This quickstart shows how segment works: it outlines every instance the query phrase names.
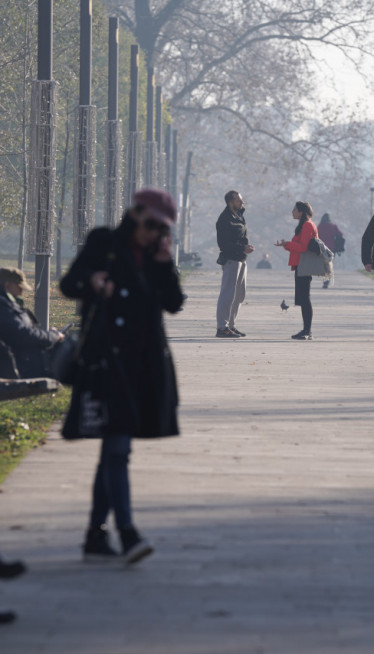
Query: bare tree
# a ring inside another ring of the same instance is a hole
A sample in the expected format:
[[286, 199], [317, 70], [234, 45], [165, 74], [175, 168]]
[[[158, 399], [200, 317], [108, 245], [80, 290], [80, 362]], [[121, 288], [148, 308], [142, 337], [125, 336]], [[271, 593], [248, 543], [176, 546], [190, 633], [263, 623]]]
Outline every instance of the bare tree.
[[23, 260], [25, 221], [27, 206], [27, 146], [29, 115], [29, 95], [28, 88], [33, 63], [32, 46], [34, 39], [32, 25], [36, 4], [35, 0], [8, 0], [0, 15], [0, 50], [2, 54], [0, 68], [0, 105], [2, 116], [0, 127], [1, 144], [0, 149], [0, 207], [2, 218], [9, 222], [20, 224], [20, 243], [18, 257], [18, 264], [22, 268]]
[[219, 3], [213, 0], [105, 0], [110, 9], [116, 9], [124, 26], [131, 31], [147, 54], [148, 64], [156, 66], [171, 107], [181, 116], [198, 113], [225, 114], [233, 121], [238, 121], [252, 134], [262, 134], [292, 148], [304, 157], [310, 158], [317, 142], [309, 138], [292, 138], [299, 124], [309, 116], [316, 97], [316, 90], [313, 79], [322, 47], [339, 50], [359, 69], [363, 57], [370, 56], [374, 5], [372, 0], [269, 0], [223, 0]]

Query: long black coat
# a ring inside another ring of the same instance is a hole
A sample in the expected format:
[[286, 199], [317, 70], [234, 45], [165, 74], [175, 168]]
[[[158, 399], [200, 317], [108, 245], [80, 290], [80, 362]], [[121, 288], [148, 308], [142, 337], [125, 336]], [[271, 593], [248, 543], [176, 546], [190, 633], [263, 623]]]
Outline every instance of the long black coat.
[[370, 221], [362, 237], [361, 256], [362, 262], [364, 266], [369, 264], [373, 266], [374, 264], [373, 248], [374, 244], [374, 215]]
[[[89, 281], [94, 272], [106, 270], [115, 284], [114, 295], [106, 301], [106, 328], [112, 353], [120, 364], [126, 380], [123, 405], [120, 409], [120, 418], [114, 414], [110, 416], [110, 424], [106, 432], [111, 434], [122, 433], [137, 437], [155, 437], [179, 434], [176, 413], [178, 401], [177, 389], [172, 358], [167, 343], [162, 320], [162, 309], [174, 314], [182, 306], [183, 299], [178, 280], [177, 272], [172, 262], [162, 263], [155, 262], [150, 252], [145, 251], [141, 267], [136, 263], [130, 237], [135, 224], [127, 214], [118, 229], [98, 228], [90, 232], [85, 245], [60, 284], [62, 292], [68, 297], [82, 299], [82, 326], [83, 330], [92, 304], [98, 301]], [[136, 414], [134, 426], [134, 410]]]
[[58, 333], [53, 330], [46, 331], [41, 328], [32, 312], [27, 309], [3, 292], [0, 295], [0, 338], [6, 345], [10, 347], [16, 360], [17, 367], [22, 378], [42, 377], [46, 375], [47, 371], [47, 364], [46, 349], [50, 347], [58, 341]]

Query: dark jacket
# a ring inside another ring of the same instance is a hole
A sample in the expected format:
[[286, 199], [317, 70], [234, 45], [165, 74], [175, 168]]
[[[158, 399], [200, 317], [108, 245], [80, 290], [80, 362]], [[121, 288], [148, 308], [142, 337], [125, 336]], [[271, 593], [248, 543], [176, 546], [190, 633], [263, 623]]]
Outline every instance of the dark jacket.
[[149, 252], [145, 251], [142, 265], [137, 264], [131, 242], [131, 236], [134, 224], [127, 214], [118, 229], [98, 228], [90, 233], [84, 247], [61, 282], [61, 290], [67, 297], [82, 299], [82, 324], [84, 328], [90, 308], [97, 302], [97, 297], [88, 282], [95, 271], [107, 270], [115, 285], [114, 295], [106, 301], [106, 330], [110, 346], [123, 373], [125, 384], [123, 408], [118, 419], [112, 414], [106, 433], [122, 433], [139, 437], [154, 437], [178, 434], [176, 410], [178, 399], [174, 369], [163, 326], [162, 313], [164, 309], [172, 313], [178, 311], [184, 301], [173, 262], [157, 263]]
[[374, 215], [370, 221], [362, 237], [361, 256], [362, 262], [364, 266], [370, 264], [374, 266], [373, 248], [374, 244]]
[[245, 252], [245, 248], [248, 243], [248, 239], [246, 223], [243, 215], [233, 214], [227, 205], [224, 210], [220, 215], [216, 224], [217, 234], [217, 243], [222, 254], [219, 258], [219, 263], [229, 260], [239, 261], [244, 262], [248, 256]]
[[[45, 355], [45, 350], [58, 341], [58, 335], [56, 331], [52, 330], [48, 331], [41, 329], [34, 315], [29, 310], [24, 308], [20, 302], [11, 298], [13, 297], [3, 291], [0, 295], [0, 340], [10, 347], [16, 360], [19, 373], [22, 378], [28, 378], [45, 376], [48, 374], [47, 365], [47, 358]], [[0, 377], [3, 376], [0, 369]]]
[[338, 236], [343, 236], [342, 232], [339, 229], [335, 223], [320, 222], [318, 228], [319, 238], [326, 244], [328, 248], [334, 252], [336, 248], [336, 244], [335, 237]]

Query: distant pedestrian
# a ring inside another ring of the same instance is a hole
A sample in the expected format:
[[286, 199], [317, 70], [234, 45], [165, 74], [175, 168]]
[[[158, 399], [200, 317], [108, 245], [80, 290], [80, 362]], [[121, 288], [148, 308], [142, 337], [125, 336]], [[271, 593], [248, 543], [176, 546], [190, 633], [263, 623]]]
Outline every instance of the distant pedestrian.
[[[318, 227], [319, 238], [321, 239], [334, 254], [339, 254], [344, 251], [344, 239], [343, 234], [336, 224], [331, 221], [331, 217], [329, 213], [325, 213], [322, 217]], [[323, 288], [327, 289], [330, 283], [330, 279], [326, 279], [323, 283]]]
[[261, 260], [256, 264], [256, 268], [259, 269], [272, 269], [272, 265], [270, 261], [270, 256], [268, 253], [264, 253], [264, 254]]
[[291, 241], [277, 241], [276, 246], [281, 246], [286, 250], [290, 252], [289, 259], [289, 264], [295, 273], [295, 305], [301, 307], [303, 322], [303, 329], [296, 334], [292, 335], [292, 338], [298, 340], [311, 340], [312, 336], [311, 327], [312, 323], [313, 311], [310, 296], [310, 287], [312, 276], [297, 276], [297, 270], [301, 253], [306, 252], [311, 238], [318, 238], [318, 232], [317, 228], [311, 219], [313, 215], [313, 211], [311, 205], [307, 202], [298, 201], [295, 205], [292, 211], [293, 219], [298, 221], [294, 236]]
[[374, 250], [373, 252], [374, 244], [374, 215], [370, 221], [362, 237], [361, 252], [361, 256], [362, 262], [367, 272], [372, 272], [374, 265]]
[[[62, 432], [66, 438], [85, 437], [102, 438], [101, 453], [94, 482], [92, 508], [83, 551], [86, 560], [113, 560], [118, 554], [110, 545], [106, 525], [109, 511], [113, 509], [122, 547], [123, 561], [127, 564], [136, 562], [153, 552], [153, 548], [139, 533], [133, 524], [128, 469], [132, 437], [154, 438], [179, 434], [176, 413], [178, 400], [174, 369], [163, 326], [162, 311], [176, 313], [184, 302], [172, 256], [171, 228], [176, 218], [176, 205], [168, 193], [155, 189], [143, 189], [134, 194], [134, 204], [124, 214], [121, 224], [116, 229], [96, 228], [89, 234], [86, 243], [61, 283], [61, 291], [69, 297], [82, 300], [82, 336], [87, 329], [87, 348], [81, 352], [83, 377], [78, 375], [73, 390], [71, 406]], [[101, 383], [98, 396], [90, 381], [103, 375], [107, 385]], [[101, 309], [98, 317], [91, 319], [96, 307]]]
[[217, 328], [216, 337], [225, 338], [234, 338], [243, 337], [247, 335], [236, 328], [236, 320], [239, 309], [245, 297], [247, 268], [246, 261], [247, 255], [254, 251], [254, 246], [249, 244], [246, 223], [244, 217], [245, 208], [242, 196], [238, 191], [232, 190], [225, 194], [226, 207], [220, 215], [216, 224], [217, 234], [217, 240], [220, 251], [217, 263], [221, 265], [223, 273], [220, 293], [217, 306]]

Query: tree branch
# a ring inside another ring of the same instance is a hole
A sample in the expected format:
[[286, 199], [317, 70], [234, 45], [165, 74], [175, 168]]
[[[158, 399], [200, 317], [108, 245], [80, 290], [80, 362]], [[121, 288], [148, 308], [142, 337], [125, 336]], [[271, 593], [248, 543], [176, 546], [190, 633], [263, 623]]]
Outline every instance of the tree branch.
[[332, 138], [328, 138], [316, 140], [300, 139], [296, 141], [288, 141], [268, 130], [252, 125], [248, 119], [239, 111], [225, 105], [215, 105], [210, 107], [201, 109], [197, 107], [185, 106], [178, 106], [177, 109], [183, 112], [190, 113], [208, 114], [215, 112], [222, 112], [227, 113], [233, 116], [245, 125], [246, 129], [253, 135], [262, 135], [280, 144], [287, 149], [293, 152], [299, 157], [310, 163], [314, 157], [314, 152], [319, 151], [329, 151], [334, 150], [335, 153], [341, 157], [345, 154], [350, 155], [350, 148], [344, 144], [346, 140], [346, 134]]
[[188, 0], [169, 0], [165, 6], [154, 17], [154, 27], [155, 31], [159, 34], [164, 26], [183, 6], [188, 5]]

